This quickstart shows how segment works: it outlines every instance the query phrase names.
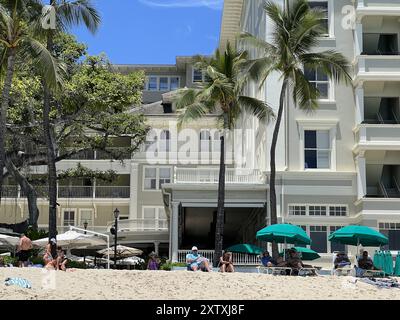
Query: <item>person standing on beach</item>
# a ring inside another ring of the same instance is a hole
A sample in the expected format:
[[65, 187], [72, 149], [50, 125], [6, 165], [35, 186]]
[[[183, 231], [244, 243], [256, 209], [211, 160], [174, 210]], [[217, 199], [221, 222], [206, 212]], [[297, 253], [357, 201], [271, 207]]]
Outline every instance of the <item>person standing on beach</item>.
[[26, 267], [30, 256], [30, 254], [32, 247], [32, 242], [23, 232], [20, 237], [20, 238], [17, 251], [18, 255], [19, 267]]
[[159, 268], [159, 264], [157, 260], [157, 257], [155, 253], [151, 253], [149, 257], [149, 259], [147, 267], [148, 270], [158, 270]]

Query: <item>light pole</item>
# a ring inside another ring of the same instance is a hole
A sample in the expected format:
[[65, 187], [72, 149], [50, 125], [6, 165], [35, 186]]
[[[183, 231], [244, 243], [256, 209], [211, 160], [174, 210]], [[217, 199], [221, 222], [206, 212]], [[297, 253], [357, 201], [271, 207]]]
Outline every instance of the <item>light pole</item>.
[[[86, 230], [88, 226], [88, 223], [86, 219], [85, 222], [83, 224], [85, 230], [84, 234], [87, 234]], [[84, 249], [84, 263], [86, 263], [86, 249]]]
[[117, 207], [114, 211], [115, 225], [114, 224], [115, 229], [114, 234], [114, 267], [116, 270], [117, 258], [117, 243], [118, 225], [118, 220], [120, 212]]

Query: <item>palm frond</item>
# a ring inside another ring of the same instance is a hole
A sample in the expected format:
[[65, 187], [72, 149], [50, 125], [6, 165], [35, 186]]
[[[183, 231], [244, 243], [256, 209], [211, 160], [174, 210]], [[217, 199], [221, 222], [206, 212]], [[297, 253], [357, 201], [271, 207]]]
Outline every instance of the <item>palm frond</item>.
[[246, 96], [239, 96], [238, 98], [238, 102], [243, 109], [244, 110], [253, 115], [261, 120], [265, 120], [268, 123], [274, 119], [275, 115], [273, 110], [267, 103], [255, 98], [250, 97]]

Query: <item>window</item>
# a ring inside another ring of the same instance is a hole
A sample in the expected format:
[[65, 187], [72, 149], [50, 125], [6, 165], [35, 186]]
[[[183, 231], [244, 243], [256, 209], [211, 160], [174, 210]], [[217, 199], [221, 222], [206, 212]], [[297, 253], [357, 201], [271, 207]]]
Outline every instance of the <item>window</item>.
[[312, 216], [326, 216], [326, 206], [309, 206], [309, 215]]
[[[331, 253], [336, 252], [334, 251], [339, 252], [339, 251], [344, 252], [345, 250], [345, 246], [346, 245], [335, 242], [330, 242], [331, 246]], [[344, 226], [330, 226], [330, 234], [333, 233], [339, 229], [340, 229]]]
[[162, 152], [169, 152], [170, 150], [170, 131], [168, 130], [163, 130], [160, 135], [160, 147], [159, 151]]
[[305, 169], [329, 169], [331, 165], [330, 161], [331, 157], [330, 140], [330, 132], [327, 130], [318, 130], [320, 131], [312, 130], [305, 130], [304, 134], [305, 136], [305, 151]]
[[145, 151], [149, 151], [152, 146], [152, 151], [155, 151], [156, 147], [155, 145], [157, 141], [157, 134], [155, 130], [150, 130], [148, 134], [147, 135], [145, 143]]
[[171, 91], [179, 89], [179, 77], [171, 77], [170, 80], [170, 89]]
[[157, 190], [161, 189], [162, 185], [163, 184], [172, 182], [171, 181], [171, 168], [167, 167], [145, 167], [144, 170], [144, 190]]
[[330, 99], [330, 81], [327, 75], [319, 67], [318, 69], [312, 68], [305, 66], [304, 70], [305, 78], [317, 89], [318, 89], [320, 95], [319, 98], [322, 99]]
[[327, 227], [325, 226], [310, 226], [310, 237], [312, 241], [311, 245], [311, 249], [319, 253], [327, 253]]
[[204, 81], [203, 72], [202, 70], [196, 69], [194, 67], [193, 72], [193, 82], [195, 83], [202, 82]]
[[345, 206], [329, 206], [329, 215], [332, 216], [347, 216], [347, 207]]
[[314, 9], [316, 8], [320, 10], [324, 11], [325, 15], [324, 16], [321, 20], [321, 25], [325, 32], [325, 36], [329, 36], [329, 18], [328, 1], [309, 1], [309, 4], [310, 8]]
[[160, 77], [159, 80], [159, 91], [168, 91], [169, 89], [169, 78], [167, 77]]
[[210, 146], [211, 138], [209, 130], [201, 130], [200, 135], [200, 151], [203, 152], [210, 152]]
[[151, 91], [157, 91], [158, 89], [158, 78], [156, 77], [149, 77], [148, 80], [148, 90]]
[[144, 184], [144, 188], [147, 190], [156, 190], [157, 188], [157, 168], [145, 168]]
[[385, 222], [383, 223], [379, 223], [379, 230], [380, 232], [388, 237], [389, 241], [388, 245], [382, 247], [386, 250], [400, 250], [400, 223]]
[[301, 216], [305, 216], [306, 214], [306, 206], [292, 205], [290, 205], [289, 208], [289, 215]]
[[65, 210], [63, 216], [63, 226], [71, 226], [75, 225], [75, 211], [71, 210]]
[[165, 209], [162, 207], [143, 207], [143, 220], [142, 225], [143, 229], [148, 230], [158, 230], [167, 228], [167, 217], [165, 213]]
[[219, 131], [218, 130], [214, 130], [216, 131], [212, 132], [212, 152], [214, 152], [219, 153], [221, 150], [221, 136]]
[[86, 221], [88, 224], [88, 226], [92, 226], [93, 224], [93, 211], [90, 209], [81, 209], [80, 212], [80, 226], [83, 226]]

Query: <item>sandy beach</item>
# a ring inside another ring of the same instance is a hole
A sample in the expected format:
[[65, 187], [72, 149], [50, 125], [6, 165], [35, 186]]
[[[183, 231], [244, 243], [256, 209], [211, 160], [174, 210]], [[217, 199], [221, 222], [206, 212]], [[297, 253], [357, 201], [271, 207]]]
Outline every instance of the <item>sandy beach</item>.
[[[329, 276], [309, 277], [287, 277], [262, 274], [238, 273], [230, 274], [177, 271], [168, 272], [162, 271], [70, 270], [66, 272], [59, 271], [47, 274], [40, 269], [1, 268], [0, 273], [0, 300], [26, 299], [83, 300], [99, 299], [104, 300], [114, 299], [133, 300], [180, 300], [184, 299], [205, 300], [211, 299], [232, 300], [266, 300], [289, 299], [301, 300], [336, 299], [346, 300], [357, 299], [400, 299], [400, 289], [379, 289], [374, 286], [358, 281], [354, 284], [353, 277], [333, 277]], [[24, 289], [17, 286], [4, 286], [4, 280], [8, 277], [21, 277], [30, 281], [33, 289]]]

